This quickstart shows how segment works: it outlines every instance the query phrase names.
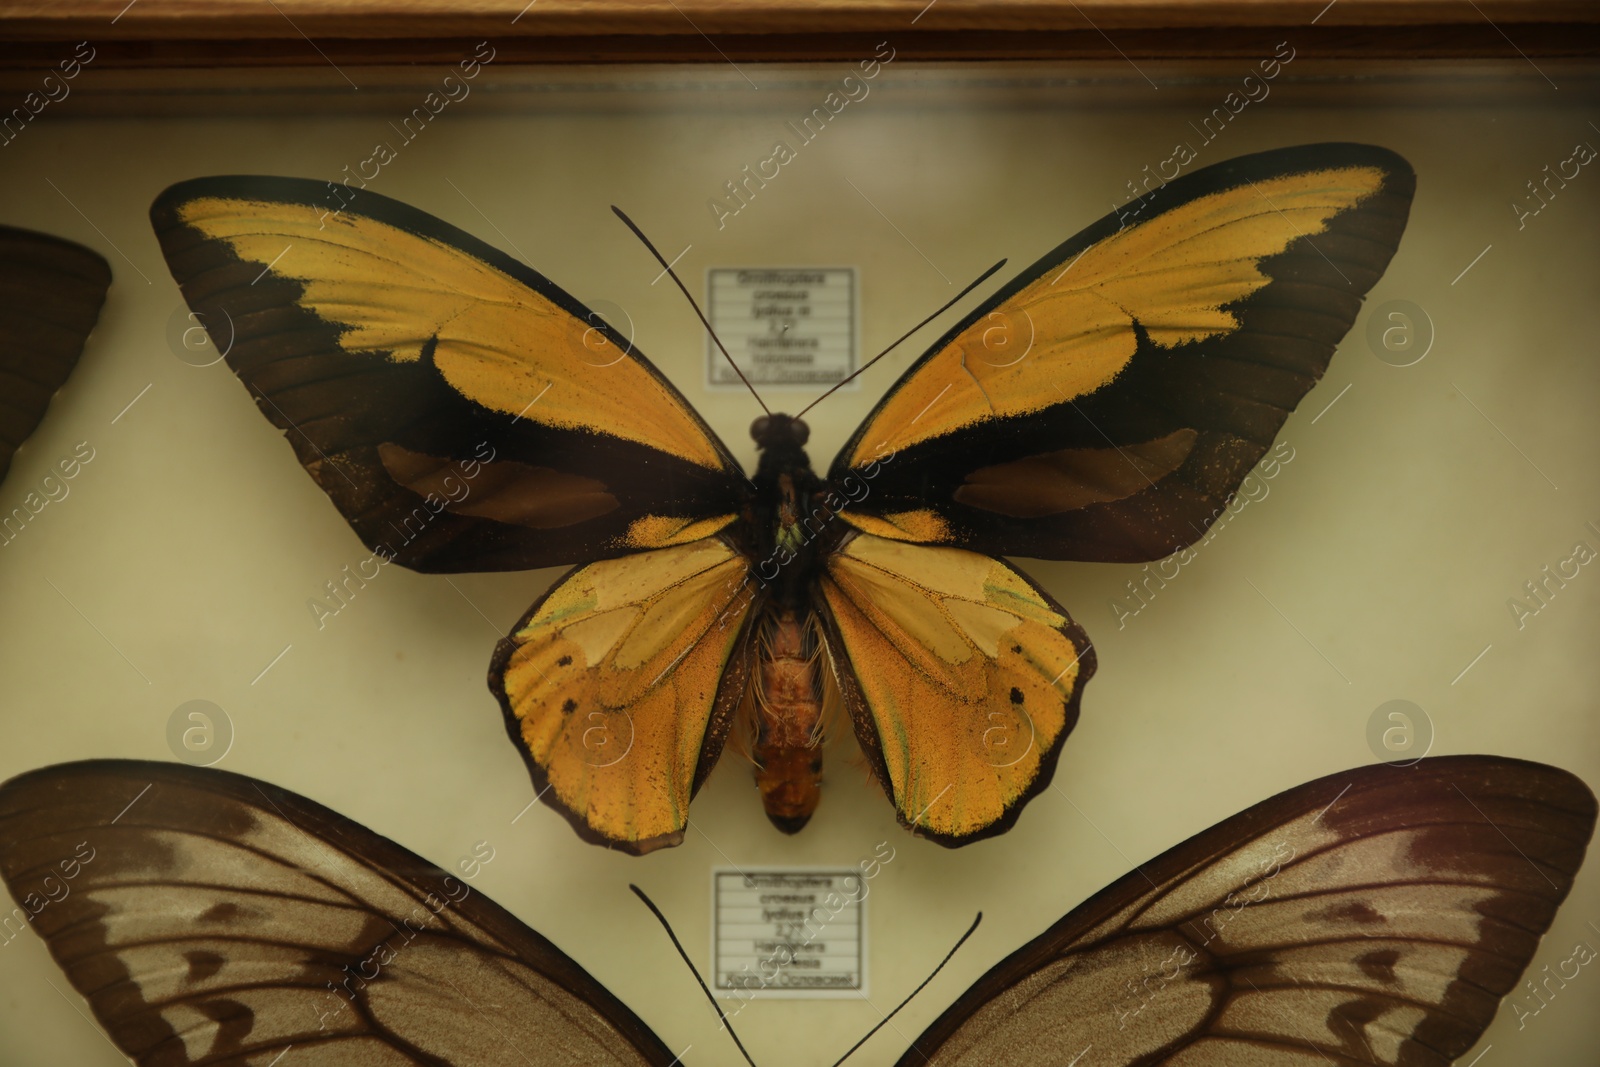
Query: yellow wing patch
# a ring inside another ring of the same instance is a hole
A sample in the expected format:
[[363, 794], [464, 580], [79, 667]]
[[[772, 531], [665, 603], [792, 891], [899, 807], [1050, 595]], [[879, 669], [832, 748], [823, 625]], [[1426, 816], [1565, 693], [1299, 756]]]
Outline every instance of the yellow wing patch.
[[887, 539], [922, 543], [943, 541], [950, 537], [951, 531], [945, 519], [930, 509], [917, 510], [891, 513], [880, 517], [868, 513], [845, 510], [839, 514], [847, 523], [864, 532]]
[[750, 608], [747, 561], [719, 538], [709, 539], [584, 566], [559, 583], [500, 646], [490, 680], [515, 722], [524, 747], [547, 784], [554, 803], [580, 820], [593, 835], [641, 852], [676, 843], [681, 837], [707, 732], [725, 729], [733, 707], [718, 701], [719, 687]]
[[910, 374], [877, 411], [849, 460], [851, 468], [862, 468], [885, 450], [898, 450], [991, 418], [1028, 414], [1091, 393], [1112, 381], [1133, 356], [1138, 342], [1132, 325], [1136, 319], [1157, 346], [1167, 348], [1231, 333], [1241, 325], [1226, 306], [1246, 298], [1272, 280], [1258, 269], [1260, 260], [1282, 252], [1294, 239], [1324, 233], [1330, 220], [1379, 190], [1386, 174], [1378, 167], [1353, 166], [1284, 175], [1198, 197], [1103, 239], [1058, 271], [1040, 277], [967, 329]]
[[483, 407], [555, 427], [601, 432], [659, 449], [713, 470], [723, 469], [721, 453], [681, 400], [639, 360], [619, 349], [600, 331], [488, 263], [436, 239], [420, 236], [358, 214], [338, 214], [307, 204], [201, 197], [181, 204], [180, 220], [207, 237], [226, 242], [243, 261], [270, 265], [272, 273], [303, 284], [300, 305], [344, 329], [341, 344], [349, 352], [384, 352], [394, 361], [416, 361], [436, 335], [435, 365], [452, 387]]
[[1026, 797], [1075, 718], [1075, 697], [1093, 668], [1082, 659], [1088, 648], [1080, 629], [1025, 578], [999, 560], [958, 549], [917, 546], [860, 533], [829, 557], [822, 588], [847, 664], [837, 664], [837, 675], [852, 676], [880, 746], [892, 800], [906, 824], [949, 838], [968, 837], [986, 830]]
[[687, 543], [711, 536], [735, 521], [738, 515], [729, 513], [704, 519], [697, 519], [669, 516], [649, 515], [633, 521], [623, 539], [623, 543], [635, 549], [660, 548]]

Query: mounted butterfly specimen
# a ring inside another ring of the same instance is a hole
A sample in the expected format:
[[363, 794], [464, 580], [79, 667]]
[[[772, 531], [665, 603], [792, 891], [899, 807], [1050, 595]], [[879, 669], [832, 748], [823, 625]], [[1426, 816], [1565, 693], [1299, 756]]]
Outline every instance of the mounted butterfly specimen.
[[[72, 371], [97, 320], [111, 281], [110, 268], [102, 256], [76, 243], [41, 233], [0, 225], [0, 480], [4, 479], [16, 451], [41, 423], [50, 400]], [[0, 541], [9, 541], [14, 534], [7, 528]]]
[[[990, 970], [913, 1042], [900, 1065], [1069, 1064], [1099, 1067], [1298, 1067], [1321, 1063], [1424, 1067], [1446, 1064], [1472, 1047], [1528, 964], [1581, 864], [1597, 816], [1594, 796], [1574, 775], [1540, 764], [1482, 756], [1428, 758], [1410, 769], [1376, 765], [1328, 776], [1279, 794], [1191, 838], [1110, 885]], [[295, 793], [237, 774], [170, 763], [96, 759], [34, 770], [0, 786], [0, 874], [18, 905], [6, 923], [35, 930], [116, 1045], [143, 1067], [213, 1064], [423, 1064], [440, 1067], [681, 1063], [643, 1021], [550, 942], [470, 887], [392, 842]]]
[[[179, 183], [156, 199], [151, 216], [171, 271], [220, 351], [363, 541], [382, 556], [421, 571], [507, 570], [577, 563], [526, 615], [494, 654], [489, 681], [542, 799], [565, 815], [584, 839], [637, 853], [681, 842], [691, 798], [713, 769], [737, 718], [748, 723], [765, 809], [779, 829], [798, 831], [818, 804], [824, 709], [841, 703], [867, 760], [905, 827], [951, 847], [1005, 831], [1050, 778], [1096, 661], [1088, 638], [1059, 604], [1000, 555], [1135, 563], [1160, 558], [1200, 538], [1317, 378], [1398, 246], [1415, 179], [1402, 158], [1370, 145], [1321, 144], [1244, 157], [1178, 178], [1062, 243], [970, 312], [908, 369], [820, 476], [811, 469], [803, 420], [769, 412], [750, 428], [761, 455], [751, 478], [687, 402], [627, 340], [542, 275], [435, 217], [366, 191], [289, 178], [217, 177]], [[1031, 339], [1021, 353], [988, 345], [998, 317]]]

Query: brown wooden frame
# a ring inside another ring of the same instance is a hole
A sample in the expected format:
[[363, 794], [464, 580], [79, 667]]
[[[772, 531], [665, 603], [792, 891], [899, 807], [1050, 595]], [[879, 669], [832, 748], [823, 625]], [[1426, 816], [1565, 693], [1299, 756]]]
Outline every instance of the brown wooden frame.
[[0, 0], [0, 69], [49, 68], [78, 40], [93, 41], [100, 68], [210, 68], [396, 65], [454, 59], [479, 39], [492, 39], [503, 64], [761, 61], [803, 62], [857, 57], [888, 37], [902, 58], [916, 60], [1020, 60], [1211, 59], [1255, 55], [1262, 41], [1293, 37], [1300, 54], [1321, 59], [1456, 59], [1579, 58], [1600, 55], [1600, 5], [1590, 0], [1152, 0], [932, 0], [534, 0], [240, 0]]

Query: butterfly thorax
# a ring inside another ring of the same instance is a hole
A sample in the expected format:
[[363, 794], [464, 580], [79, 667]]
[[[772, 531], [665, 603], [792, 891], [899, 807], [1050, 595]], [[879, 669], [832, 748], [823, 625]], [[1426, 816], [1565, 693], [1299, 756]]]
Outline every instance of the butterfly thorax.
[[803, 446], [810, 433], [804, 421], [777, 413], [757, 419], [750, 430], [761, 452], [753, 482], [756, 489], [753, 522], [758, 577], [769, 593], [769, 599], [776, 607], [794, 612], [808, 611], [810, 578], [826, 539], [821, 537], [832, 514], [821, 500], [826, 495], [824, 483], [815, 475]]

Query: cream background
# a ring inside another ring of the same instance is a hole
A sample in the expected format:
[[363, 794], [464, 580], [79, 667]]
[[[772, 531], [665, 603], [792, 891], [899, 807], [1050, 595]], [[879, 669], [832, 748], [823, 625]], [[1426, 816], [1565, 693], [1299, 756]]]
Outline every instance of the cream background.
[[[299, 790], [448, 867], [486, 839], [497, 854], [473, 884], [562, 946], [696, 1065], [734, 1064], [738, 1056], [628, 881], [653, 894], [703, 968], [709, 952], [710, 869], [724, 865], [851, 865], [886, 840], [896, 851], [870, 896], [870, 1001], [759, 1001], [735, 1025], [761, 1065], [829, 1063], [922, 978], [980, 909], [985, 923], [953, 963], [855, 1062], [886, 1064], [983, 970], [1136, 863], [1270, 794], [1325, 773], [1372, 762], [1365, 729], [1375, 707], [1397, 696], [1421, 704], [1436, 725], [1435, 753], [1490, 752], [1552, 762], [1600, 784], [1596, 705], [1600, 567], [1590, 566], [1519, 633], [1505, 602], [1600, 522], [1596, 431], [1600, 173], [1590, 166], [1520, 233], [1508, 202], [1581, 139], [1600, 145], [1594, 80], [1548, 64], [1557, 92], [1520, 62], [1419, 78], [1380, 68], [1354, 83], [1294, 64], [1199, 157], [1201, 165], [1247, 151], [1333, 138], [1382, 143], [1410, 159], [1420, 182], [1407, 237], [1320, 385], [1284, 428], [1295, 461], [1122, 630], [1106, 605], [1138, 567], [1022, 562], [1088, 629], [1101, 661], [1055, 779], [1007, 836], [952, 852], [905, 835], [842, 737], [818, 817], [793, 840], [769, 827], [741, 761], [730, 753], [697, 801], [685, 846], [638, 860], [583, 845], [553, 811], [525, 808], [533, 793], [483, 679], [494, 643], [558, 572], [430, 577], [389, 568], [319, 633], [305, 601], [366, 552], [224, 366], [186, 366], [168, 349], [167, 324], [181, 302], [147, 222], [148, 203], [170, 182], [215, 172], [335, 176], [364, 157], [447, 71], [348, 71], [359, 93], [332, 72], [210, 81], [207, 93], [89, 72], [0, 155], [0, 220], [74, 238], [106, 254], [117, 280], [82, 363], [0, 489], [7, 512], [82, 440], [96, 459], [0, 556], [0, 775], [93, 755], [167, 759], [167, 717], [185, 700], [211, 699], [231, 715], [237, 738], [221, 766]], [[873, 353], [1003, 254], [1014, 271], [1103, 213], [1251, 68], [1244, 61], [1197, 73], [1146, 66], [1159, 91], [1125, 67], [890, 69], [719, 233], [705, 202], [849, 72], [844, 64], [799, 69], [730, 68], [519, 72], [490, 68], [371, 184], [525, 258], [579, 298], [626, 309], [640, 345], [746, 459], [752, 400], [704, 388], [703, 337], [690, 311], [607, 207], [621, 204], [648, 232], [698, 292], [707, 266], [859, 266], [864, 352]], [[32, 935], [0, 948], [0, 1064], [121, 1063]], [[1600, 1046], [1591, 967], [1521, 1030], [1508, 1007], [1468, 1062], [1580, 1064]], [[809, 417], [818, 468], [939, 327], [933, 327]], [[1365, 343], [1366, 313], [1391, 298], [1420, 303], [1438, 331], [1428, 358], [1407, 369], [1382, 364]], [[1557, 964], [1580, 939], [1600, 948], [1600, 876], [1591, 860], [1533, 965]], [[8, 75], [7, 102], [29, 87]]]

